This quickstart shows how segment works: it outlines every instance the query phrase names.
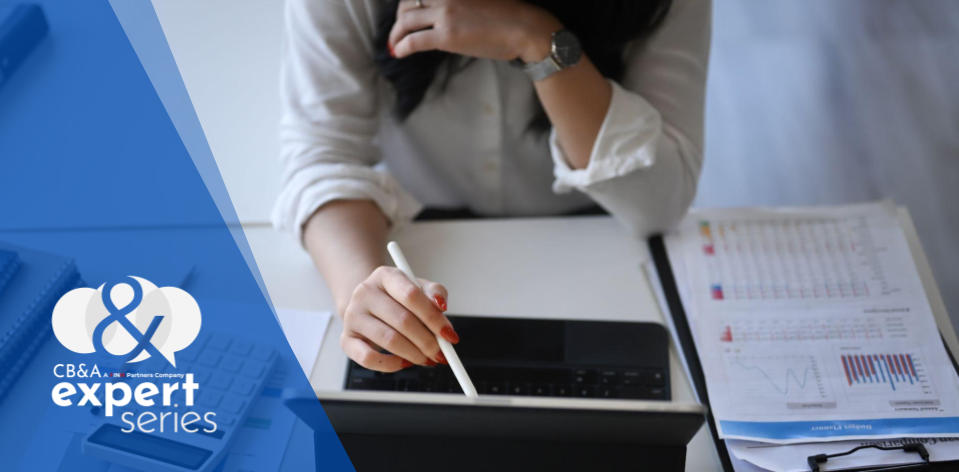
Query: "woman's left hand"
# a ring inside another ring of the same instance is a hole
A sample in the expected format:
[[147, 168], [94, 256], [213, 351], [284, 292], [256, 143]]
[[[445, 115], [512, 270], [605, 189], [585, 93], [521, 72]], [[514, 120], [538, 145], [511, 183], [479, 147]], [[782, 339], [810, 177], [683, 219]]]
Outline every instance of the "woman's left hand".
[[512, 60], [518, 58], [527, 63], [541, 61], [549, 54], [552, 33], [562, 29], [560, 22], [547, 11], [517, 0], [418, 0], [401, 0], [398, 7], [397, 18], [389, 37], [389, 48], [395, 57], [402, 58], [422, 51], [439, 50], [471, 57], [499, 60]]

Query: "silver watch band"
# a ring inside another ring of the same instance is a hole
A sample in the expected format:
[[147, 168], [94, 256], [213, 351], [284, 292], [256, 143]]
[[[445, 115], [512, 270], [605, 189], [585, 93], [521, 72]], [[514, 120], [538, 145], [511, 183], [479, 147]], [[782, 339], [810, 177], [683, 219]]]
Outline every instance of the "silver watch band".
[[523, 70], [534, 82], [542, 80], [562, 70], [563, 68], [555, 58], [551, 52], [544, 60], [537, 62], [523, 65]]

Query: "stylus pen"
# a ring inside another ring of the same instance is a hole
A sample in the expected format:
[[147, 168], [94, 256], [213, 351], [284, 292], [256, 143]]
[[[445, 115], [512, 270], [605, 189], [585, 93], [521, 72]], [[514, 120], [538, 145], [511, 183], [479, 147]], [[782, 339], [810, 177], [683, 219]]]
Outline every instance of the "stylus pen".
[[[459, 358], [452, 344], [437, 334], [436, 338], [441, 349], [461, 388], [468, 398], [477, 398], [478, 396], [473, 384]], [[402, 251], [397, 243], [390, 241], [387, 246], [388, 251], [397, 267], [418, 287], [422, 289], [413, 272]]]

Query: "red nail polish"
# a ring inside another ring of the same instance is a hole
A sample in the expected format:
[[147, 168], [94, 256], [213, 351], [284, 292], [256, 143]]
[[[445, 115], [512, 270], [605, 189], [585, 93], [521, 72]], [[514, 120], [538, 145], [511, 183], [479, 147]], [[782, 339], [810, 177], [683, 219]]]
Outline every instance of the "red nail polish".
[[388, 43], [387, 45], [389, 53], [391, 57], [396, 58], [395, 52], [392, 46]]
[[436, 366], [437, 364], [436, 362], [430, 359], [427, 359], [426, 361], [426, 365], [430, 367]]
[[413, 363], [405, 359], [402, 360], [401, 368], [404, 369], [405, 369], [414, 365]]
[[438, 352], [436, 356], [435, 356], [439, 362], [440, 363], [445, 365], [449, 365], [449, 363], [446, 358], [444, 354], [440, 351], [441, 352]]
[[441, 334], [444, 339], [453, 344], [457, 344], [459, 341], [459, 337], [451, 325], [447, 325], [441, 329]]
[[434, 295], [433, 299], [435, 303], [440, 310], [445, 312], [447, 309], [447, 303], [445, 299], [441, 296], [439, 295]]

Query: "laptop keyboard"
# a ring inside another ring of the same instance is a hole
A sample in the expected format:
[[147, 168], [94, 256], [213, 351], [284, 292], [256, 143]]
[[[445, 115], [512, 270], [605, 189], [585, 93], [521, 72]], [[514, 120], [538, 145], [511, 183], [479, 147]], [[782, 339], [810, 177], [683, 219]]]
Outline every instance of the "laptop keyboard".
[[[479, 394], [494, 395], [560, 397], [611, 398], [641, 400], [669, 400], [665, 371], [653, 368], [641, 369], [629, 368], [623, 369], [511, 367], [470, 365], [466, 368]], [[437, 393], [463, 393], [449, 366], [424, 367], [415, 366], [396, 373], [388, 374], [371, 371], [350, 361], [346, 389], [354, 390], [399, 391]]]

